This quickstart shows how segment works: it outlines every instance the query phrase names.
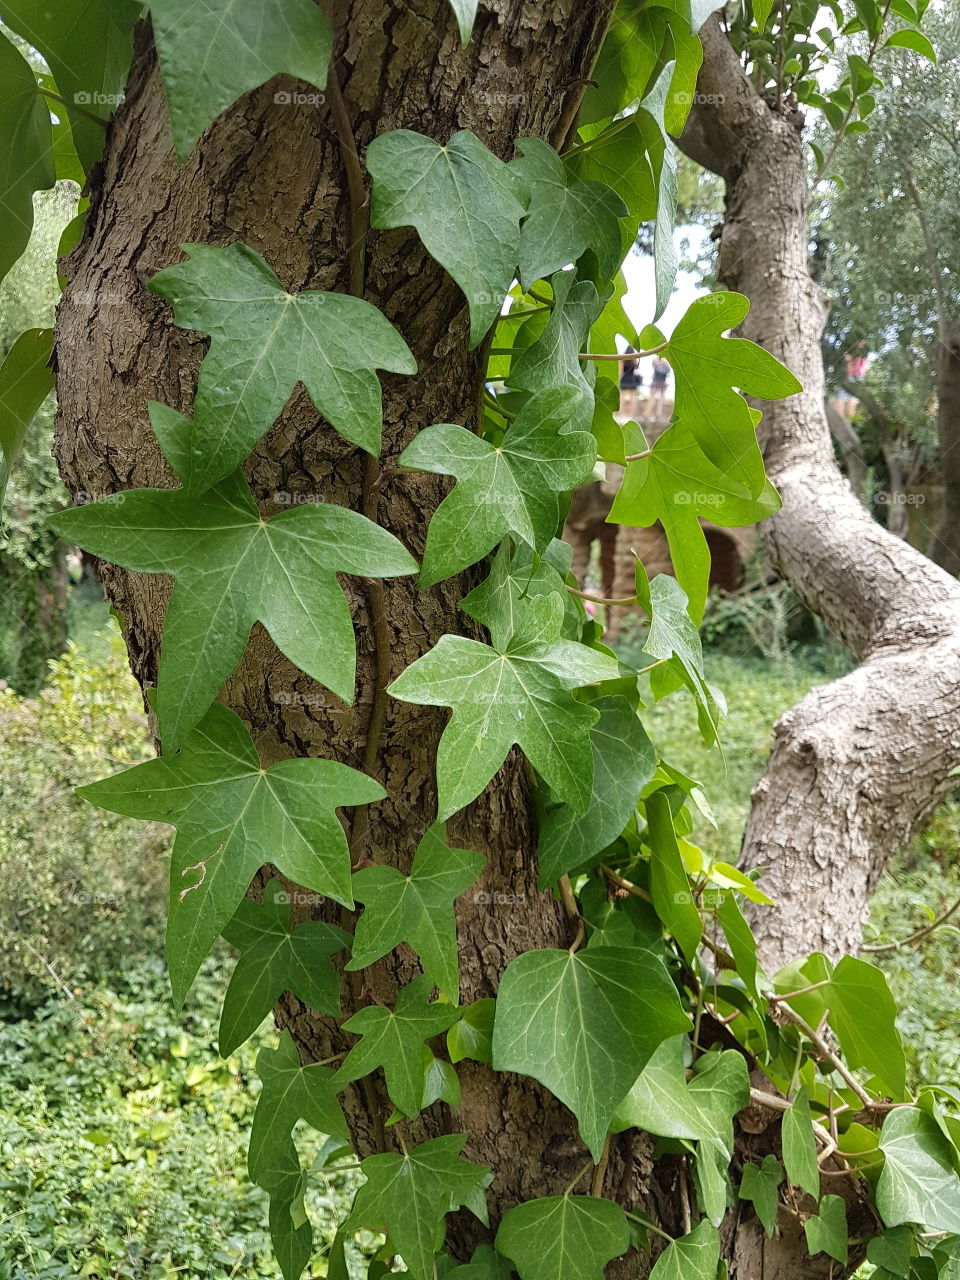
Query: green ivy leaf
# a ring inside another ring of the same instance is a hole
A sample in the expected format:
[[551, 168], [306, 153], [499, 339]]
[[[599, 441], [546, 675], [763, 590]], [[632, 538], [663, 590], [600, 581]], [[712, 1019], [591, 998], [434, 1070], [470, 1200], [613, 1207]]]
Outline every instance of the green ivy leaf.
[[509, 542], [505, 540], [495, 556], [488, 577], [461, 600], [460, 608], [488, 629], [494, 648], [506, 648], [512, 636], [525, 628], [524, 620], [529, 614], [530, 600], [557, 593], [565, 597], [564, 616], [561, 633], [565, 638], [579, 639], [582, 610], [574, 597], [565, 591], [572, 549], [567, 544], [554, 539], [541, 557], [523, 543], [512, 550]]
[[409, 666], [387, 689], [392, 696], [414, 704], [451, 707], [454, 712], [440, 740], [437, 758], [439, 821], [444, 821], [477, 797], [499, 769], [512, 745], [518, 744], [534, 767], [562, 800], [583, 813], [591, 797], [593, 760], [589, 732], [599, 712], [575, 699], [568, 691], [620, 675], [616, 660], [586, 646], [559, 638], [564, 603], [553, 595], [530, 601], [528, 630], [516, 634], [501, 651], [465, 637], [444, 635], [433, 649]]
[[687, 425], [680, 421], [663, 432], [655, 442], [649, 456], [627, 464], [623, 480], [608, 517], [610, 522], [636, 527], [648, 527], [659, 521], [666, 534], [677, 579], [686, 592], [694, 621], [701, 619], [709, 582], [710, 556], [700, 517], [722, 527], [739, 527], [759, 522], [780, 509], [780, 498], [768, 480], [759, 496], [753, 499], [743, 487], [728, 478], [706, 457]]
[[340, 1015], [339, 982], [329, 956], [350, 945], [350, 934], [335, 926], [317, 921], [306, 921], [293, 929], [291, 906], [282, 882], [272, 879], [265, 887], [261, 904], [246, 898], [222, 933], [226, 940], [241, 952], [224, 997], [219, 1028], [219, 1053], [225, 1058], [253, 1034], [285, 990], [310, 1007], [323, 1014]]
[[660, 65], [665, 32], [664, 14], [661, 8], [643, 6], [621, 0], [608, 30], [595, 68], [585, 91], [580, 119], [582, 124], [591, 124], [614, 118], [646, 93], [651, 79]]
[[168, 103], [177, 158], [184, 160], [200, 136], [218, 116], [238, 98], [281, 73], [324, 89], [332, 46], [332, 32], [328, 20], [311, 0], [261, 0], [253, 7], [240, 0], [206, 0], [199, 5], [190, 0], [149, 0], [154, 36]]
[[[184, 484], [189, 493], [201, 493], [234, 471], [277, 418], [298, 382], [302, 382], [319, 412], [343, 437], [375, 456], [381, 451], [381, 389], [375, 369], [413, 375], [418, 367], [406, 344], [375, 305], [345, 294], [312, 290], [289, 294], [261, 256], [238, 242], [224, 248], [190, 244], [182, 246], [189, 260], [156, 273], [148, 287], [172, 304], [177, 325], [208, 334], [212, 342], [200, 370], [189, 449], [185, 450]], [[319, 14], [311, 0], [303, 1]]]
[[725, 894], [722, 901], [717, 908], [717, 918], [722, 927], [736, 966], [736, 971], [745, 984], [755, 1003], [760, 1005], [760, 997], [757, 983], [758, 975], [757, 950], [756, 940], [745, 918], [734, 893]]
[[424, 1088], [420, 1105], [421, 1109], [425, 1109], [437, 1101], [443, 1101], [452, 1106], [459, 1106], [461, 1102], [461, 1094], [459, 1078], [455, 1069], [449, 1062], [436, 1058], [428, 1048], [424, 1045]]
[[521, 155], [510, 163], [527, 196], [527, 216], [521, 228], [519, 255], [521, 283], [526, 287], [574, 262], [590, 247], [596, 254], [601, 278], [612, 276], [620, 265], [621, 233], [618, 219], [628, 215], [627, 206], [612, 188], [600, 183], [579, 180], [564, 164], [563, 160], [551, 146], [537, 138], [522, 138], [516, 143]]
[[581, 816], [564, 804], [550, 808], [540, 826], [538, 850], [540, 888], [545, 888], [561, 876], [584, 863], [611, 844], [621, 833], [633, 814], [641, 790], [653, 775], [656, 764], [655, 751], [634, 709], [625, 697], [613, 696], [599, 699], [591, 704], [599, 714], [599, 721], [590, 729], [594, 763], [594, 781], [589, 806]]
[[582, 403], [574, 425], [581, 430], [590, 430], [594, 412], [594, 396], [592, 380], [582, 370], [579, 353], [586, 349], [591, 327], [603, 309], [595, 284], [588, 280], [577, 280], [575, 271], [563, 271], [552, 276], [554, 303], [548, 323], [539, 338], [514, 358], [507, 380], [508, 387], [533, 393], [566, 384], [579, 390]]
[[371, 1073], [379, 1067], [383, 1068], [390, 1097], [400, 1112], [408, 1116], [416, 1116], [421, 1108], [425, 1079], [423, 1046], [425, 1041], [447, 1030], [461, 1014], [455, 1005], [427, 1001], [432, 983], [428, 978], [420, 977], [400, 990], [394, 1009], [373, 1005], [362, 1008], [343, 1024], [344, 1029], [362, 1037], [350, 1051], [336, 1075], [340, 1087]]
[[443, 826], [438, 824], [428, 830], [418, 846], [408, 877], [391, 866], [365, 867], [353, 875], [353, 896], [366, 906], [357, 926], [348, 970], [359, 970], [373, 963], [404, 941], [420, 956], [424, 972], [446, 997], [456, 1001], [459, 997], [456, 923], [452, 902], [475, 882], [484, 866], [484, 858], [476, 852], [446, 846]]
[[[391, 534], [357, 512], [328, 502], [297, 505], [264, 522], [239, 471], [199, 498], [180, 490], [131, 490], [57, 515], [49, 522], [60, 534], [97, 555], [141, 572], [170, 573], [177, 582], [166, 611], [157, 698], [160, 733], [167, 748], [179, 746], [242, 658], [254, 621], [261, 621], [281, 651], [296, 665], [349, 703], [353, 701], [356, 656], [352, 619], [336, 573], [389, 577], [414, 573], [417, 563]], [[188, 421], [164, 406], [152, 406], [152, 419], [172, 463], [177, 463]]]
[[784, 1113], [782, 1121], [782, 1138], [783, 1160], [790, 1182], [806, 1191], [817, 1200], [820, 1195], [820, 1175], [811, 1113], [806, 1088], [801, 1086], [790, 1108]]
[[450, 0], [450, 4], [457, 22], [461, 38], [462, 45], [466, 46], [470, 39], [478, 7], [478, 0]]
[[363, 1227], [386, 1232], [414, 1280], [434, 1280], [434, 1261], [436, 1250], [443, 1238], [445, 1214], [465, 1206], [486, 1223], [485, 1189], [492, 1180], [488, 1169], [459, 1158], [466, 1141], [464, 1134], [442, 1136], [416, 1146], [407, 1154], [385, 1153], [372, 1156], [362, 1162], [361, 1169], [367, 1180], [360, 1189], [351, 1212], [343, 1225], [343, 1231], [354, 1231]]
[[730, 1155], [719, 1142], [705, 1137], [696, 1144], [694, 1171], [696, 1188], [702, 1215], [715, 1226], [719, 1226], [729, 1206], [731, 1198], [731, 1184], [729, 1175]]
[[871, 1239], [867, 1245], [867, 1258], [875, 1267], [882, 1268], [896, 1276], [906, 1277], [909, 1273], [913, 1239], [913, 1231], [906, 1224], [888, 1229], [881, 1236]]
[[175, 825], [178, 833], [172, 850], [167, 938], [168, 962], [175, 1001], [181, 1004], [204, 957], [239, 906], [258, 868], [270, 862], [291, 881], [352, 907], [349, 854], [345, 834], [335, 812], [338, 807], [371, 803], [387, 796], [380, 784], [338, 762], [307, 757], [283, 760], [263, 771], [252, 739], [238, 715], [215, 703], [179, 750], [78, 789], [79, 795], [114, 813]]
[[866, 1068], [881, 1079], [894, 1098], [903, 1098], [906, 1087], [906, 1065], [903, 1047], [896, 1026], [896, 1005], [884, 974], [872, 964], [852, 956], [844, 956], [835, 967], [826, 996], [830, 1010], [830, 1024], [836, 1035], [842, 1051], [849, 1064]]
[[535, 1078], [571, 1109], [578, 1119], [582, 1138], [597, 1160], [611, 1120], [631, 1085], [658, 1045], [670, 1036], [689, 1029], [689, 1019], [681, 1009], [674, 986], [658, 956], [639, 948], [597, 946], [572, 954], [564, 950], [539, 950], [523, 953], [505, 969], [498, 994], [493, 1042], [493, 1066], [496, 1071], [515, 1071]]
[[[70, 131], [85, 172], [102, 157], [105, 132], [90, 115], [106, 121], [122, 100], [124, 84], [132, 53], [132, 35], [139, 8], [129, 0], [58, 0], [56, 5], [39, 3], [35, 0], [6, 0], [3, 11], [4, 22], [43, 55], [67, 107]], [[71, 109], [71, 103], [82, 107], [86, 115]]]
[[556, 534], [560, 519], [559, 493], [573, 489], [589, 477], [597, 455], [594, 437], [587, 432], [569, 429], [581, 397], [573, 387], [556, 387], [531, 398], [496, 446], [457, 424], [436, 424], [421, 431], [398, 458], [399, 466], [457, 477], [458, 483], [433, 514], [428, 529], [420, 586], [431, 586], [479, 561], [510, 533], [524, 540], [536, 551], [542, 553]]
[[[689, 615], [686, 595], [678, 582], [667, 574], [659, 574], [650, 584], [650, 625], [643, 651], [655, 659], [668, 661], [667, 672], [687, 687], [697, 703], [700, 729], [709, 746], [717, 739], [716, 725], [717, 707], [714, 692], [708, 684], [704, 673], [702, 647], [699, 634]], [[656, 670], [651, 673], [651, 684], [656, 694], [670, 691], [668, 687], [659, 691]]]
[[803, 1223], [808, 1249], [811, 1255], [824, 1252], [841, 1264], [846, 1264], [848, 1256], [848, 1236], [845, 1207], [842, 1198], [836, 1195], [828, 1194], [821, 1199], [819, 1216], [810, 1217]]
[[765, 399], [781, 399], [803, 389], [797, 379], [767, 351], [746, 339], [722, 337], [725, 331], [738, 327], [749, 311], [749, 302], [742, 294], [717, 293], [695, 300], [676, 327], [665, 352], [673, 368], [676, 381], [675, 417], [686, 425], [710, 461], [752, 498], [760, 495], [766, 482], [762, 458], [756, 439], [753, 415], [739, 391]]
[[465, 1059], [489, 1063], [492, 1058], [492, 1039], [495, 1014], [495, 1001], [491, 998], [482, 998], [461, 1010], [461, 1016], [448, 1030], [446, 1039], [448, 1052], [452, 1062], [457, 1063]]
[[367, 148], [366, 162], [373, 179], [371, 225], [380, 228], [414, 227], [429, 254], [447, 271], [466, 296], [470, 312], [470, 347], [476, 347], [496, 320], [515, 275], [519, 255], [520, 221], [525, 213], [520, 186], [512, 170], [488, 150], [471, 131], [456, 132], [445, 148], [426, 136], [407, 130], [399, 130], [376, 137]]
[[320, 1133], [347, 1140], [348, 1132], [338, 1100], [333, 1071], [318, 1064], [301, 1065], [299, 1054], [290, 1032], [285, 1030], [281, 1034], [277, 1048], [263, 1048], [258, 1055], [256, 1067], [263, 1086], [259, 1096], [251, 1128], [248, 1163], [251, 1177], [257, 1184], [270, 1190], [272, 1169], [280, 1163], [276, 1154], [287, 1143], [298, 1120], [303, 1120]]
[[651, 852], [650, 865], [650, 888], [654, 906], [660, 918], [689, 961], [694, 960], [703, 932], [703, 924], [701, 916], [690, 889], [690, 884], [679, 849], [673, 816], [668, 799], [661, 789], [647, 797], [645, 804], [648, 823], [648, 835]]
[[442, 1280], [513, 1280], [514, 1273], [508, 1262], [494, 1252], [490, 1246], [481, 1245], [474, 1251], [470, 1263], [455, 1267]]
[[877, 1208], [888, 1228], [909, 1222], [920, 1224], [932, 1231], [960, 1232], [960, 1183], [954, 1167], [954, 1152], [932, 1117], [915, 1107], [902, 1107], [891, 1110], [884, 1122], [879, 1142], [885, 1158], [876, 1189]]
[[575, 1275], [578, 1280], [603, 1280], [607, 1263], [626, 1252], [630, 1245], [630, 1233], [626, 1217], [619, 1205], [602, 1198], [567, 1194], [526, 1201], [517, 1205], [502, 1218], [495, 1242], [496, 1249], [511, 1261], [522, 1280], [568, 1280]]
[[53, 346], [53, 331], [49, 329], [31, 329], [19, 335], [0, 365], [0, 482], [0, 505], [13, 467], [35, 415], [54, 386], [54, 377], [50, 362]]
[[717, 1230], [709, 1221], [703, 1219], [691, 1233], [671, 1243], [658, 1258], [648, 1280], [715, 1280], [720, 1258], [720, 1242]]
[[749, 1162], [744, 1165], [742, 1179], [739, 1191], [739, 1199], [753, 1204], [754, 1210], [768, 1238], [773, 1236], [778, 1210], [778, 1189], [784, 1177], [784, 1171], [780, 1163], [774, 1155], [767, 1154], [761, 1166]]
[[692, 1077], [688, 1083], [684, 1067], [685, 1036], [674, 1036], [660, 1044], [617, 1110], [610, 1129], [615, 1133], [633, 1127], [661, 1137], [715, 1142], [729, 1159], [733, 1144], [733, 1117], [750, 1102], [750, 1083], [745, 1061], [738, 1051], [710, 1052], [697, 1059]]
[[49, 109], [40, 94], [35, 73], [10, 40], [0, 32], [0, 135], [4, 138], [0, 154], [0, 190], [4, 194], [0, 206], [0, 281], [27, 248], [33, 225], [33, 192], [53, 187], [56, 180]]

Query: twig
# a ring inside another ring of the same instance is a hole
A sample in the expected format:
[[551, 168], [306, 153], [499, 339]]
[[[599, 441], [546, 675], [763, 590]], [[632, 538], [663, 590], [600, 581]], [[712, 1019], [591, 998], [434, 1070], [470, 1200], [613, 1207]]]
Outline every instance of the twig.
[[872, 953], [892, 951], [911, 945], [929, 935], [941, 926], [955, 914], [960, 908], [960, 897], [951, 907], [933, 922], [901, 940], [889, 943], [868, 945], [863, 946], [860, 950]]
[[784, 1016], [801, 1030], [814, 1044], [824, 1059], [830, 1063], [867, 1108], [871, 1105], [870, 1097], [835, 1052], [831, 1049], [822, 1036], [786, 1003], [781, 1003], [778, 1007]]
[[591, 1183], [590, 1195], [596, 1198], [602, 1198], [605, 1177], [609, 1163], [611, 1140], [612, 1135], [608, 1133], [604, 1142], [600, 1158], [596, 1165]]

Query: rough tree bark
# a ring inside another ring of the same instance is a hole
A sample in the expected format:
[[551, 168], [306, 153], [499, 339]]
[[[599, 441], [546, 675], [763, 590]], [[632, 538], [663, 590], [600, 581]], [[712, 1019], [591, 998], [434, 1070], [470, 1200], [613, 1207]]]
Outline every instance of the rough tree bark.
[[960, 575], [960, 319], [942, 323], [938, 339], [938, 359], [937, 378], [939, 458], [944, 484], [944, 500], [941, 520], [934, 539], [933, 553], [938, 563], [951, 574]]
[[950, 775], [960, 759], [960, 588], [954, 578], [871, 519], [835, 466], [824, 409], [824, 381], [820, 342], [828, 303], [808, 270], [807, 214], [809, 195], [803, 162], [800, 115], [762, 99], [748, 82], [716, 16], [700, 31], [705, 53], [698, 100], [680, 144], [689, 155], [725, 180], [727, 197], [717, 273], [723, 285], [748, 295], [752, 308], [740, 332], [767, 348], [797, 374], [805, 390], [785, 401], [765, 406], [760, 432], [767, 468], [783, 499], [783, 509], [761, 527], [778, 572], [854, 653], [861, 664], [850, 675], [812, 692], [780, 719], [766, 773], [755, 789], [742, 858], [748, 868], [764, 867], [764, 883], [777, 905], [753, 919], [764, 963], [771, 969], [812, 948], [834, 957], [858, 948], [869, 896], [886, 861], [953, 785]]

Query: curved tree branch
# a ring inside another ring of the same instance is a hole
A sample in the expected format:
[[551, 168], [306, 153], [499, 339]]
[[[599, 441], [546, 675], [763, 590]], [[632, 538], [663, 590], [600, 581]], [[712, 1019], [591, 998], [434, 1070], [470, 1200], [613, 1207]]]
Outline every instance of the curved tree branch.
[[764, 868], [763, 883], [777, 905], [753, 919], [764, 964], [772, 970], [806, 950], [821, 949], [833, 958], [859, 948], [869, 895], [887, 859], [949, 791], [960, 756], [960, 586], [955, 579], [871, 518], [835, 465], [825, 410], [821, 339], [828, 303], [808, 272], [808, 192], [801, 147], [801, 118], [777, 110], [753, 92], [715, 16], [701, 31], [704, 53], [699, 99], [679, 145], [693, 158], [726, 179], [727, 196], [718, 274], [724, 286], [747, 294], [752, 306], [741, 333], [767, 348], [798, 375], [804, 391], [765, 410], [760, 434], [768, 471], [783, 497], [783, 510], [760, 526], [777, 571], [855, 654], [861, 665], [849, 675], [811, 692], [779, 720], [765, 775], [756, 787], [744, 839], [743, 862], [747, 868]]

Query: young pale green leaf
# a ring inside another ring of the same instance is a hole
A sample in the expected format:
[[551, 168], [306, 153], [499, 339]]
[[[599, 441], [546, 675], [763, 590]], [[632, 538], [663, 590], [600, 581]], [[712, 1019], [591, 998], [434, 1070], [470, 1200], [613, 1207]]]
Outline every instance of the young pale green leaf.
[[379, 1067], [383, 1068], [390, 1098], [402, 1114], [415, 1117], [421, 1109], [425, 1083], [424, 1042], [448, 1029], [460, 1016], [460, 1010], [454, 1005], [427, 1001], [432, 985], [428, 978], [420, 977], [401, 990], [394, 1009], [373, 1005], [362, 1008], [343, 1024], [344, 1029], [362, 1037], [351, 1050], [337, 1072], [337, 1082], [340, 1087], [371, 1073]]
[[515, 1071], [537, 1079], [571, 1109], [578, 1119], [581, 1135], [596, 1160], [599, 1156], [609, 1125], [620, 1103], [659, 1043], [689, 1028], [689, 1020], [680, 1006], [673, 984], [657, 955], [638, 948], [597, 946], [572, 954], [563, 950], [526, 951], [504, 971], [497, 1000], [493, 1042], [493, 1066], [496, 1071]]
[[459, 1158], [467, 1137], [461, 1133], [439, 1137], [412, 1148], [408, 1154], [385, 1153], [372, 1156], [362, 1162], [361, 1169], [367, 1180], [360, 1189], [353, 1207], [343, 1226], [343, 1231], [354, 1231], [364, 1227], [385, 1232], [414, 1280], [434, 1280], [435, 1253], [443, 1239], [445, 1214], [465, 1206], [486, 1223], [485, 1189], [492, 1180], [488, 1169]]
[[495, 1241], [496, 1250], [511, 1261], [522, 1280], [569, 1280], [573, 1275], [579, 1280], [603, 1280], [607, 1263], [626, 1252], [630, 1245], [630, 1232], [623, 1210], [611, 1200], [567, 1194], [526, 1201], [515, 1206], [502, 1219]]
[[621, 2], [609, 27], [595, 68], [585, 91], [580, 117], [581, 125], [596, 123], [614, 118], [645, 94], [652, 78], [661, 63], [665, 32], [663, 8]]
[[741, 1184], [739, 1190], [739, 1199], [753, 1204], [754, 1210], [768, 1237], [772, 1236], [775, 1228], [778, 1209], [778, 1189], [784, 1177], [784, 1171], [780, 1163], [774, 1155], [768, 1153], [760, 1166], [749, 1162], [744, 1165]]
[[[185, 159], [200, 136], [224, 110], [244, 94], [281, 73], [324, 89], [332, 45], [332, 32], [326, 16], [309, 0], [260, 0], [252, 6], [241, 0], [205, 0], [199, 5], [190, 0], [149, 0], [153, 31], [169, 108], [177, 158]], [[274, 101], [290, 103], [290, 95], [277, 94]]]
[[450, 4], [457, 22], [463, 46], [469, 42], [476, 17], [478, 5], [478, 0], [450, 0]]
[[346, 294], [311, 290], [289, 294], [261, 256], [245, 245], [236, 243], [224, 248], [184, 244], [187, 262], [164, 269], [152, 278], [148, 288], [171, 302], [177, 324], [209, 335], [212, 343], [200, 369], [190, 440], [181, 477], [188, 492], [201, 493], [234, 471], [277, 418], [298, 382], [302, 382], [319, 412], [342, 436], [375, 456], [380, 453], [382, 420], [381, 391], [376, 369], [412, 375], [418, 367], [405, 342], [374, 305]]
[[720, 527], [737, 527], [756, 523], [774, 513], [781, 505], [779, 497], [768, 480], [756, 499], [711, 463], [685, 423], [680, 421], [662, 433], [655, 442], [649, 456], [627, 464], [623, 481], [607, 519], [614, 523], [645, 528], [659, 521], [666, 534], [677, 579], [686, 593], [694, 621], [701, 619], [709, 581], [710, 556], [700, 522], [701, 517]]
[[536, 392], [563, 385], [577, 388], [581, 396], [581, 405], [574, 425], [581, 430], [590, 430], [594, 412], [593, 381], [584, 372], [578, 355], [586, 348], [591, 327], [603, 310], [596, 287], [591, 280], [577, 280], [575, 271], [557, 272], [552, 278], [554, 304], [549, 321], [538, 340], [522, 351], [512, 363], [506, 384], [513, 389]]
[[690, 889], [690, 884], [679, 849], [672, 811], [665, 793], [661, 790], [652, 793], [645, 801], [650, 849], [650, 888], [654, 906], [660, 918], [688, 960], [692, 962], [699, 946], [703, 931], [702, 919]]
[[519, 256], [521, 281], [525, 288], [575, 261], [589, 248], [596, 254], [602, 278], [612, 277], [620, 263], [621, 233], [618, 219], [630, 212], [618, 194], [605, 184], [578, 180], [552, 147], [537, 138], [520, 138], [517, 143], [521, 156], [510, 163], [527, 196], [527, 216], [521, 228]]
[[955, 1154], [933, 1117], [915, 1107], [900, 1107], [889, 1112], [882, 1128], [879, 1145], [885, 1156], [876, 1191], [877, 1207], [886, 1225], [892, 1227], [905, 1223], [920, 1224], [932, 1231], [960, 1232], [960, 1181], [954, 1167]]
[[40, 94], [35, 73], [11, 41], [0, 32], [0, 136], [4, 140], [0, 152], [0, 191], [3, 197], [0, 203], [0, 281], [26, 249], [33, 225], [33, 192], [53, 187], [56, 180], [49, 109]]
[[[252, 624], [260, 620], [286, 657], [348, 703], [353, 701], [356, 657], [352, 618], [337, 573], [390, 577], [414, 573], [417, 563], [390, 533], [358, 513], [330, 502], [294, 506], [264, 522], [239, 471], [202, 496], [192, 497], [184, 490], [130, 490], [56, 516], [49, 522], [57, 532], [93, 553], [137, 571], [172, 574], [177, 581], [166, 612], [157, 696], [158, 723], [165, 746], [174, 749], [197, 722], [244, 654]], [[172, 463], [180, 460], [189, 422], [164, 406], [152, 406], [154, 423]]]
[[583, 612], [575, 597], [564, 591], [569, 570], [571, 547], [555, 539], [541, 557], [523, 543], [512, 550], [509, 541], [504, 541], [495, 556], [488, 577], [460, 601], [460, 608], [488, 629], [494, 648], [505, 649], [514, 635], [523, 630], [532, 599], [557, 593], [566, 597], [561, 635], [569, 639], [578, 639]]
[[698, 632], [688, 612], [686, 595], [678, 582], [668, 575], [660, 574], [650, 583], [650, 625], [643, 651], [657, 660], [668, 660], [682, 683], [689, 689], [696, 701], [701, 732], [709, 746], [716, 741], [716, 700], [713, 691], [706, 681], [703, 665], [702, 646]]
[[58, 0], [57, 4], [39, 4], [34, 0], [7, 0], [3, 9], [3, 21], [42, 54], [56, 82], [57, 90], [66, 104], [72, 138], [85, 171], [101, 158], [105, 134], [97, 119], [106, 121], [123, 99], [123, 88], [132, 53], [132, 35], [139, 8], [129, 0]]
[[693, 1076], [688, 1083], [684, 1067], [684, 1036], [676, 1036], [664, 1041], [656, 1050], [617, 1110], [611, 1128], [615, 1133], [633, 1127], [662, 1137], [715, 1142], [730, 1157], [733, 1141], [732, 1118], [749, 1103], [750, 1087], [745, 1061], [737, 1051], [709, 1052], [697, 1060]]
[[589, 806], [585, 813], [578, 814], [565, 805], [550, 807], [540, 827], [538, 848], [539, 884], [543, 888], [603, 850], [619, 836], [633, 814], [641, 790], [653, 775], [656, 765], [654, 749], [634, 709], [624, 696], [612, 696], [599, 699], [591, 705], [599, 712], [599, 721], [590, 729], [594, 763], [594, 782]]
[[765, 399], [781, 399], [803, 389], [797, 379], [766, 350], [742, 338], [724, 338], [723, 333], [740, 325], [750, 307], [743, 294], [717, 293], [694, 301], [675, 328], [665, 353], [674, 370], [676, 382], [676, 417], [688, 428], [710, 461], [750, 497], [759, 497], [766, 482], [752, 414], [740, 391]]
[[360, 970], [385, 955], [403, 941], [409, 944], [420, 958], [425, 973], [446, 996], [456, 1002], [460, 996], [454, 900], [474, 883], [485, 865], [483, 856], [472, 851], [447, 847], [443, 827], [439, 823], [428, 830], [419, 844], [408, 876], [389, 866], [364, 867], [353, 875], [353, 896], [366, 906], [357, 926], [348, 970]]
[[746, 985], [755, 1002], [759, 1004], [757, 949], [756, 940], [737, 901], [735, 893], [731, 892], [724, 895], [723, 899], [716, 909], [717, 918], [722, 927], [736, 966], [736, 971]]
[[649, 1280], [715, 1280], [720, 1258], [720, 1242], [717, 1230], [709, 1221], [703, 1219], [691, 1233], [671, 1243], [658, 1258], [654, 1268], [650, 1273]]
[[820, 1194], [820, 1172], [817, 1160], [817, 1152], [809, 1101], [806, 1088], [801, 1086], [790, 1108], [784, 1113], [782, 1121], [782, 1138], [783, 1160], [788, 1178], [792, 1184], [801, 1188], [817, 1199]]
[[478, 562], [510, 533], [525, 541], [537, 552], [543, 552], [555, 535], [560, 521], [559, 493], [573, 489], [590, 475], [597, 455], [594, 437], [586, 431], [570, 430], [581, 397], [574, 387], [557, 387], [530, 398], [497, 447], [458, 424], [436, 424], [421, 431], [398, 458], [399, 466], [457, 477], [458, 483], [433, 514], [428, 529], [420, 585], [428, 587]]
[[804, 1223], [804, 1229], [808, 1250], [812, 1256], [823, 1251], [838, 1262], [845, 1265], [848, 1258], [848, 1235], [845, 1206], [842, 1198], [836, 1195], [829, 1194], [823, 1196], [819, 1206], [820, 1210], [819, 1216], [808, 1218]]
[[289, 1140], [294, 1127], [301, 1118], [318, 1132], [347, 1140], [348, 1132], [338, 1100], [333, 1071], [318, 1064], [301, 1065], [299, 1053], [289, 1032], [284, 1030], [275, 1049], [261, 1049], [257, 1059], [257, 1071], [263, 1086], [259, 1096], [251, 1128], [248, 1162], [251, 1179], [270, 1191], [273, 1170], [281, 1163], [278, 1154]]
[[173, 825], [178, 829], [171, 859], [167, 949], [174, 998], [181, 1003], [211, 946], [236, 911], [259, 867], [271, 862], [291, 881], [351, 907], [350, 860], [345, 833], [336, 815], [336, 808], [371, 803], [387, 795], [377, 782], [338, 762], [307, 757], [283, 760], [263, 771], [249, 732], [236, 714], [216, 702], [179, 750], [78, 789], [79, 795], [112, 812]]
[[865, 1068], [880, 1078], [896, 1100], [903, 1098], [906, 1087], [906, 1065], [903, 1047], [896, 1026], [896, 1005], [884, 974], [872, 964], [852, 956], [844, 956], [836, 966], [826, 996], [830, 1011], [830, 1023], [849, 1065]]
[[371, 225], [381, 228], [414, 227], [429, 254], [447, 271], [466, 296], [470, 313], [470, 347], [477, 346], [498, 316], [516, 272], [519, 255], [520, 221], [525, 212], [520, 185], [512, 170], [483, 145], [471, 131], [456, 132], [445, 148], [426, 136], [407, 130], [399, 130], [376, 137], [367, 148], [366, 162], [373, 179]]
[[335, 926], [317, 921], [306, 921], [294, 929], [289, 897], [280, 881], [272, 879], [265, 887], [261, 904], [245, 898], [222, 935], [241, 952], [223, 1000], [219, 1029], [219, 1052], [224, 1058], [246, 1041], [263, 1021], [284, 991], [289, 991], [310, 1008], [329, 1015], [340, 1015], [340, 996], [337, 975], [329, 957], [350, 945], [350, 934]]
[[462, 636], [444, 635], [433, 649], [409, 666], [387, 689], [392, 696], [414, 704], [451, 707], [454, 712], [440, 740], [437, 758], [439, 821], [443, 821], [475, 799], [498, 771], [512, 745], [517, 744], [560, 799], [581, 813], [587, 809], [592, 791], [593, 760], [589, 732], [599, 713], [573, 697], [570, 690], [620, 676], [616, 660], [586, 646], [559, 638], [564, 605], [555, 595], [530, 601], [528, 631], [516, 634], [501, 651]]
[[451, 1062], [457, 1063], [465, 1059], [490, 1063], [492, 1056], [492, 1038], [495, 1014], [495, 1001], [491, 998], [482, 998], [461, 1010], [461, 1016], [448, 1030], [446, 1040]]
[[34, 417], [54, 385], [53, 372], [49, 364], [53, 346], [53, 331], [49, 329], [32, 329], [20, 334], [0, 364], [0, 504], [12, 469]]

